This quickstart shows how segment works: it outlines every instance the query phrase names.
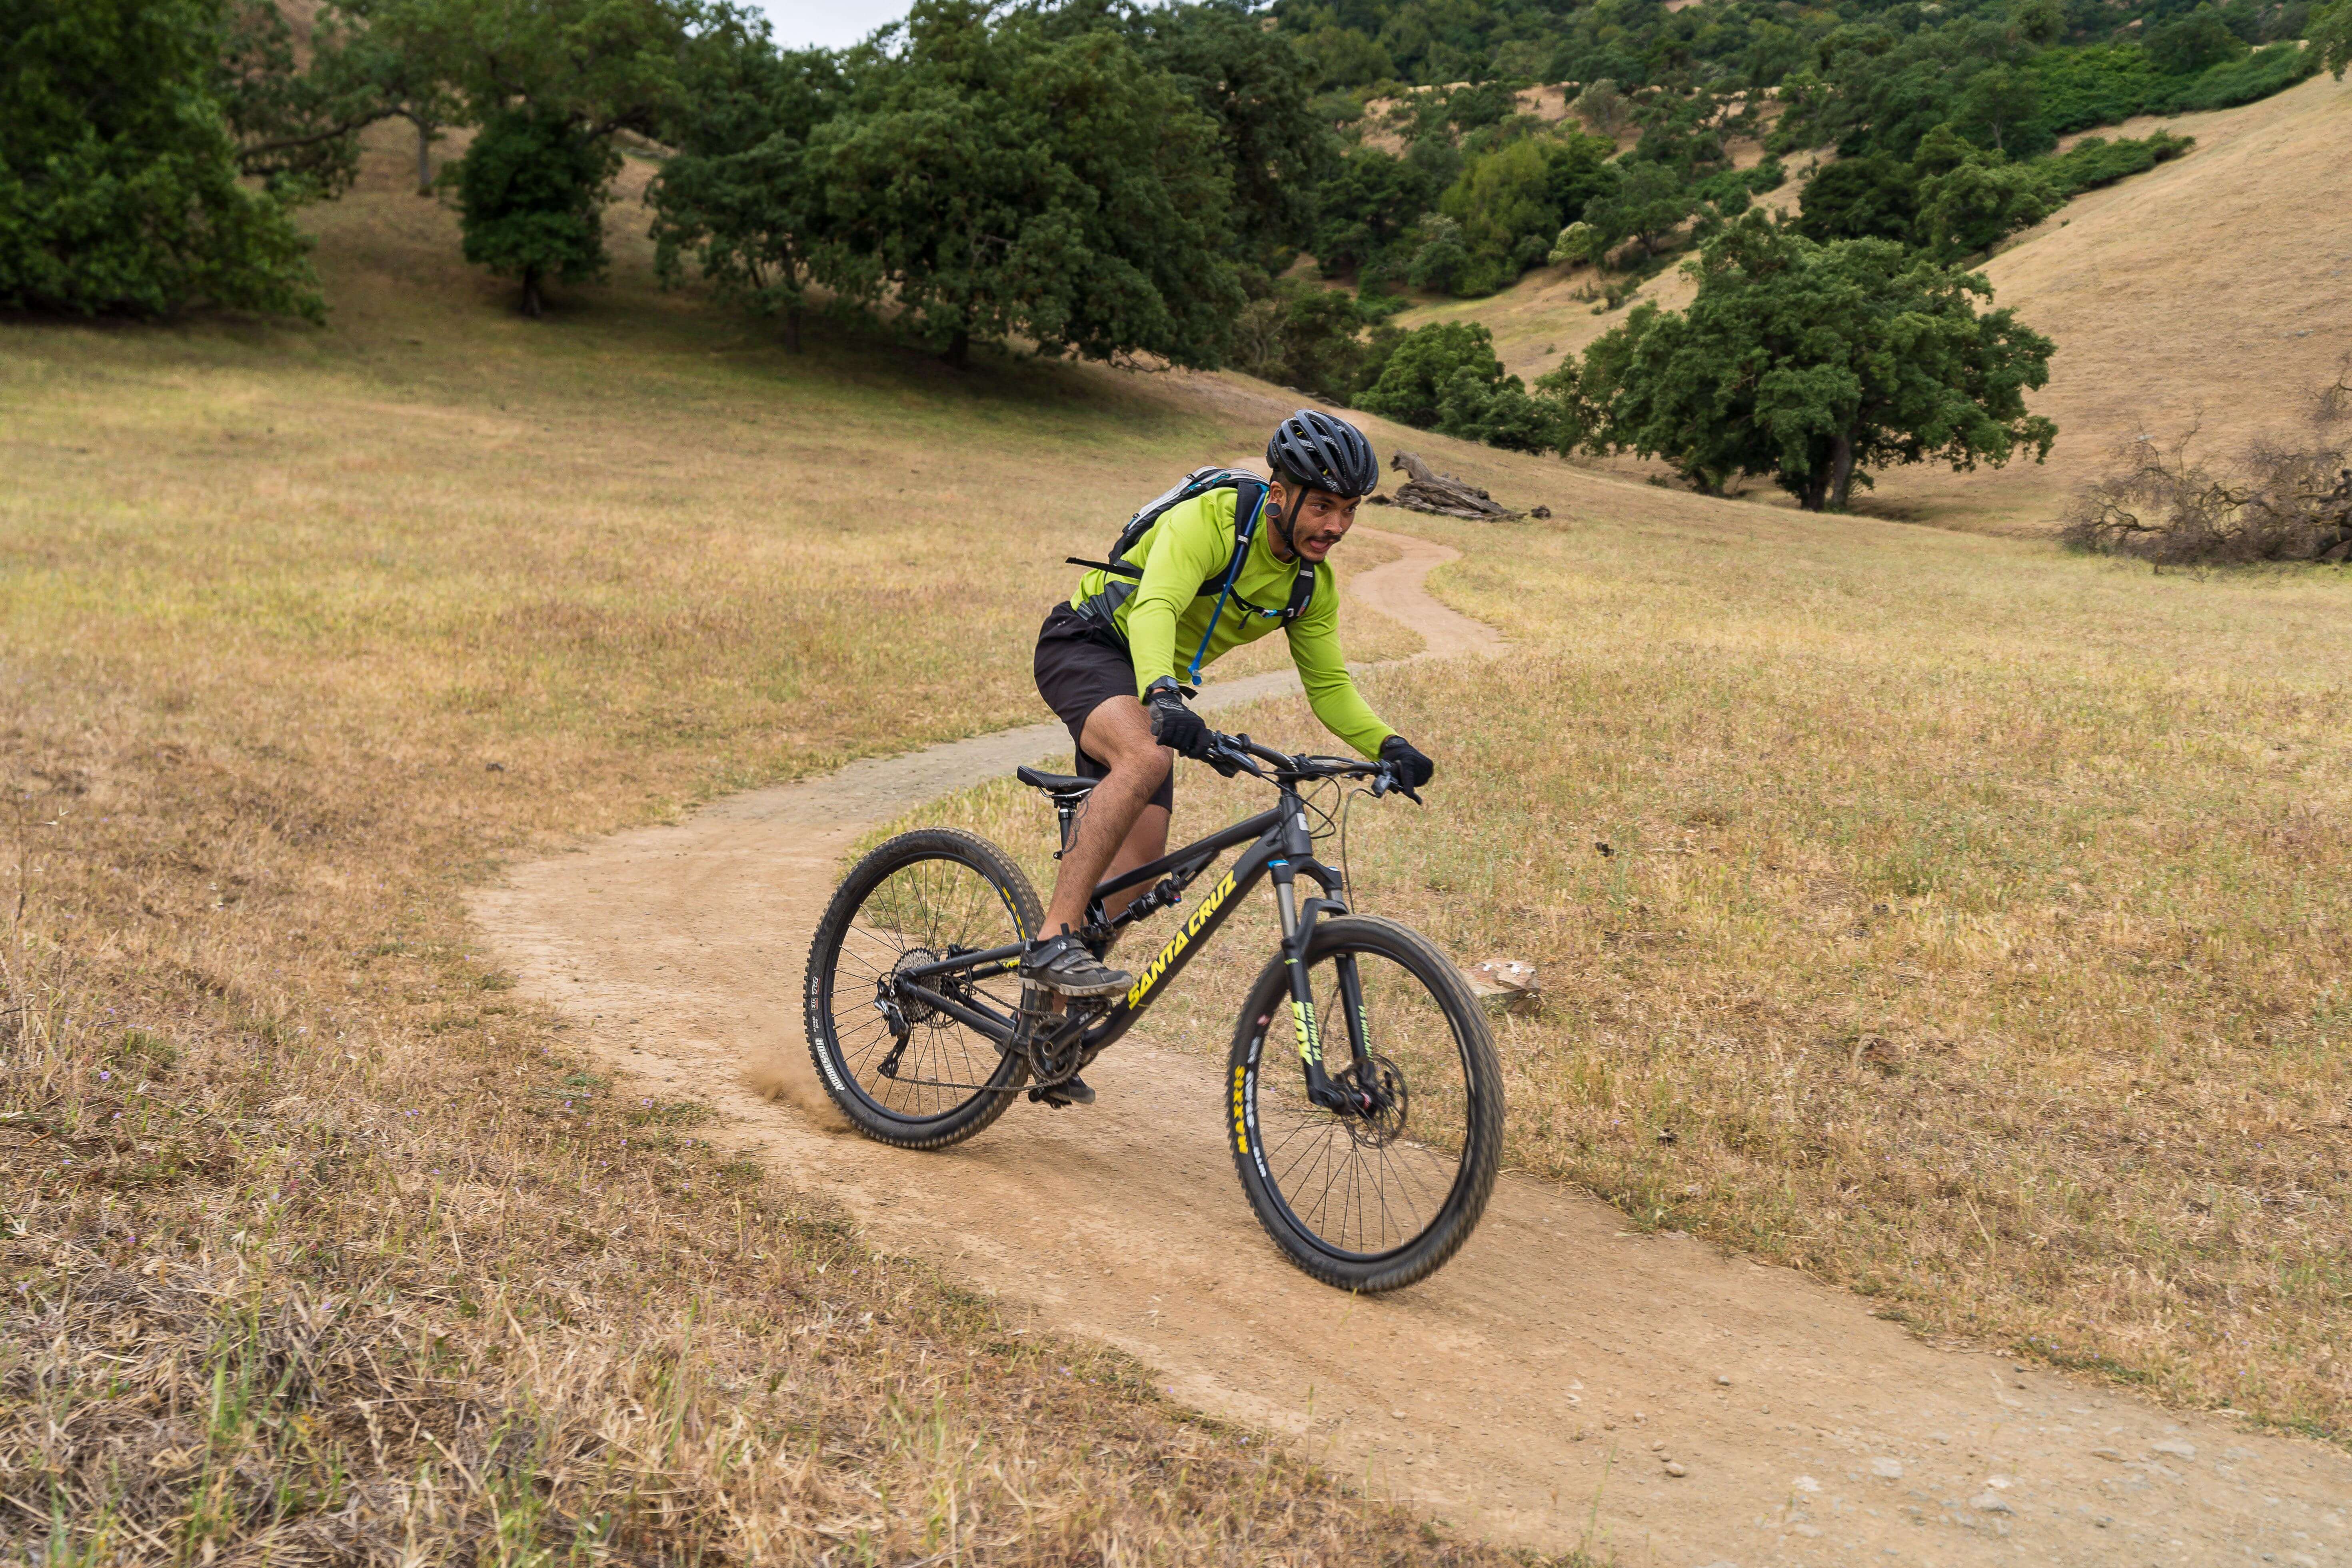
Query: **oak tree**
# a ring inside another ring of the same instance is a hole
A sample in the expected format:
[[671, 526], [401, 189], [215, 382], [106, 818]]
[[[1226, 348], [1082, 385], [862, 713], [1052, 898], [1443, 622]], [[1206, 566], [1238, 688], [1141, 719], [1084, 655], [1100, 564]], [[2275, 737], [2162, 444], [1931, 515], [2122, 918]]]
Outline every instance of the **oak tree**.
[[1887, 466], [1937, 460], [1959, 469], [2001, 465], [2021, 450], [2042, 459], [2057, 434], [2052, 421], [2027, 412], [2023, 394], [2045, 384], [2053, 344], [2002, 310], [1976, 308], [1992, 294], [1989, 283], [1887, 240], [1866, 239], [1819, 244], [1751, 214], [1727, 227], [1689, 267], [1698, 289], [1687, 310], [1669, 313], [1649, 305], [1538, 384], [1559, 402], [1588, 450], [1663, 458], [1697, 487], [1711, 491], [1744, 474], [1769, 474], [1811, 510], [1844, 506], [1853, 483]]

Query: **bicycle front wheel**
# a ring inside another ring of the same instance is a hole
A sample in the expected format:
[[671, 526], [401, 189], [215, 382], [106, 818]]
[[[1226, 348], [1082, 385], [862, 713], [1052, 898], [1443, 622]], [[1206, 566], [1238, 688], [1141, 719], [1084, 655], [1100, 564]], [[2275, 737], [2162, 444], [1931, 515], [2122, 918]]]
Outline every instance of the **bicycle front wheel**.
[[1227, 1137], [1244, 1191], [1262, 1226], [1286, 1256], [1312, 1277], [1341, 1289], [1376, 1293], [1412, 1284], [1442, 1267], [1469, 1237], [1492, 1192], [1499, 1160], [1505, 1110], [1500, 1071], [1487, 1024], [1458, 972], [1433, 945], [1409, 929], [1388, 921], [1350, 915], [1318, 923], [1307, 952], [1314, 1018], [1327, 1070], [1337, 1083], [1374, 1085], [1380, 1109], [1370, 1115], [1334, 1111], [1308, 1099], [1285, 963], [1277, 958], [1262, 972], [1241, 1015], [1228, 1064]]
[[[1001, 849], [971, 833], [928, 828], [893, 837], [861, 859], [838, 889], [814, 933], [806, 970], [804, 1013], [811, 1056], [830, 1097], [862, 1133], [908, 1149], [937, 1149], [972, 1136], [1002, 1115], [1027, 1075], [1026, 1059], [939, 1009], [906, 1003], [892, 984], [900, 970], [1030, 940], [1042, 917], [1036, 896], [1024, 873]], [[1023, 990], [1016, 977], [1007, 974], [984, 982], [939, 981], [967, 1004], [1003, 1016], [1017, 1012]]]

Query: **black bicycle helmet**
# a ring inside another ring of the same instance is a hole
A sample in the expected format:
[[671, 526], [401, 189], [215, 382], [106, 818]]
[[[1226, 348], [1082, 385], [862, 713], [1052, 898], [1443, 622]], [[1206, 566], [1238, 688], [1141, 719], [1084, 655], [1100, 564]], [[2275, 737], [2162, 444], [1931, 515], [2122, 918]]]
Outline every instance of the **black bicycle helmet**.
[[1370, 442], [1354, 426], [1317, 410], [1302, 408], [1285, 419], [1276, 429], [1266, 447], [1266, 459], [1274, 476], [1290, 485], [1317, 489], [1345, 499], [1364, 496], [1376, 489], [1379, 482], [1378, 461]]

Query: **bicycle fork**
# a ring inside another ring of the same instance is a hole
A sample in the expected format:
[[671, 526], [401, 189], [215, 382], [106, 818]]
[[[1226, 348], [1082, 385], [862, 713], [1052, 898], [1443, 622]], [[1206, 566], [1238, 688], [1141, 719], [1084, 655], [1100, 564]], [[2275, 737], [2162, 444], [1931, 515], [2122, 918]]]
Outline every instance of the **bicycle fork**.
[[1356, 956], [1347, 952], [1335, 955], [1339, 1005], [1349, 1037], [1352, 1087], [1335, 1082], [1325, 1065], [1322, 1039], [1306, 952], [1311, 933], [1300, 918], [1294, 871], [1286, 857], [1269, 863], [1280, 924], [1297, 1047], [1301, 1061], [1307, 1099], [1319, 1107], [1346, 1114], [1363, 1115], [1376, 1109], [1364, 1086], [1370, 1081], [1369, 1029]]

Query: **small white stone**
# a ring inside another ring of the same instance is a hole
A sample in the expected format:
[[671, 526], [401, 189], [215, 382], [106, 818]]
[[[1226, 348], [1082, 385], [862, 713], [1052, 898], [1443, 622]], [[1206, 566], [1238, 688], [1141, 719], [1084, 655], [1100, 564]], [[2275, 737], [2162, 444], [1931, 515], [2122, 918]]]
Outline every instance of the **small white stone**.
[[2186, 1460], [2194, 1460], [2198, 1451], [2193, 1444], [2184, 1439], [2166, 1438], [2148, 1445], [2152, 1452], [2172, 1456]]
[[1669, 1459], [1664, 1466], [1664, 1472], [1667, 1476], [1679, 1479], [1686, 1476], [1688, 1472], [1681, 1463]]
[[1800, 1475], [1793, 1479], [1791, 1486], [1796, 1490], [1807, 1493], [1818, 1493], [1821, 1489], [1821, 1484], [1809, 1475]]
[[1996, 1491], [1987, 1490], [1971, 1500], [1971, 1507], [1978, 1510], [1990, 1513], [2014, 1514], [2015, 1509]]
[[1872, 1460], [1870, 1468], [1873, 1475], [1880, 1479], [1897, 1479], [1903, 1476], [1904, 1470], [1900, 1461], [1892, 1458], [1879, 1458]]

